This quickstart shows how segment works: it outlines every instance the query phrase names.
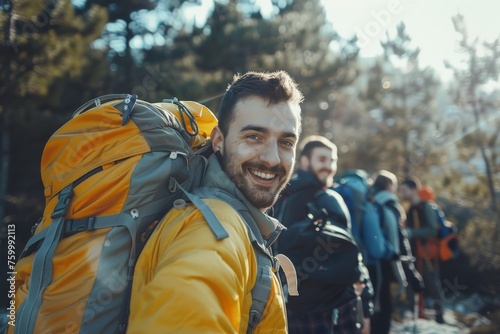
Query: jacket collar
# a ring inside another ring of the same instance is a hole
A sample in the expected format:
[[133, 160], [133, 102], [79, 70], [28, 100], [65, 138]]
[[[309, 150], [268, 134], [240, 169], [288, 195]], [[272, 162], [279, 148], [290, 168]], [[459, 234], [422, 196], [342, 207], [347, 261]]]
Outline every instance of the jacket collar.
[[211, 155], [208, 159], [208, 165], [203, 184], [204, 187], [208, 187], [217, 188], [223, 190], [239, 200], [246, 206], [250, 214], [254, 220], [261, 234], [266, 241], [267, 246], [270, 246], [278, 237], [281, 232], [286, 229], [279, 221], [269, 216], [258, 209], [244, 196], [229, 177], [223, 170], [217, 152]]
[[296, 189], [298, 190], [304, 188], [314, 187], [319, 188], [326, 188], [318, 179], [314, 173], [313, 172], [300, 169], [298, 169], [295, 176], [292, 178], [291, 182], [291, 186]]

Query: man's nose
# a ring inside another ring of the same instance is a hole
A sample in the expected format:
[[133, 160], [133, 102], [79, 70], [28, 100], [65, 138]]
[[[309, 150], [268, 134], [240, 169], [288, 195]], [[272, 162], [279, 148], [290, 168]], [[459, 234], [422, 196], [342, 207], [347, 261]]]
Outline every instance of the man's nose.
[[264, 148], [262, 152], [260, 154], [260, 160], [265, 163], [269, 166], [272, 167], [278, 165], [281, 161], [280, 157], [278, 144], [277, 141], [270, 141]]

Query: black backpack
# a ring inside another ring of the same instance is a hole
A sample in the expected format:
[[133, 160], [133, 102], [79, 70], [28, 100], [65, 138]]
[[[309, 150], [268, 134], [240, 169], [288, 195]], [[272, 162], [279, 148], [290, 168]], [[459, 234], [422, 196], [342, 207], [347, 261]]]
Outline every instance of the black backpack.
[[[299, 283], [299, 294], [300, 292], [300, 283], [305, 280], [315, 281], [319, 284], [325, 284], [347, 286], [359, 279], [358, 260], [359, 249], [349, 229], [350, 224], [346, 214], [347, 210], [339, 194], [332, 190], [326, 189], [317, 193], [314, 200], [308, 203], [309, 214], [306, 219], [288, 225], [288, 229], [281, 234], [279, 251], [288, 256], [295, 266]], [[286, 206], [279, 209], [286, 211]]]

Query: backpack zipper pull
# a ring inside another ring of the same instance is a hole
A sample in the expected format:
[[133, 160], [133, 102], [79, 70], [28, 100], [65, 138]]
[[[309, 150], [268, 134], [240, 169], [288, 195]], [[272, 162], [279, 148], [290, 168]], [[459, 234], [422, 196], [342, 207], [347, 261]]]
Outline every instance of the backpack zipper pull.
[[133, 219], [137, 219], [139, 216], [139, 210], [135, 209], [132, 209], [130, 213]]

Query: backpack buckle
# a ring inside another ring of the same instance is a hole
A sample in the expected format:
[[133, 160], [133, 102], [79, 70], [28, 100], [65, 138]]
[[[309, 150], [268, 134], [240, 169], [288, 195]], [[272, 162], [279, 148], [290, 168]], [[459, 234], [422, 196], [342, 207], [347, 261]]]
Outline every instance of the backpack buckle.
[[95, 229], [95, 222], [96, 218], [94, 217], [90, 217], [88, 218], [77, 220], [67, 220], [65, 223], [64, 232], [64, 236], [67, 237], [83, 231], [91, 231]]
[[73, 193], [73, 184], [70, 184], [70, 185], [62, 189], [58, 197], [58, 201], [51, 216], [52, 219], [54, 220], [58, 218], [65, 217], [65, 216], [70, 204], [72, 195]]

